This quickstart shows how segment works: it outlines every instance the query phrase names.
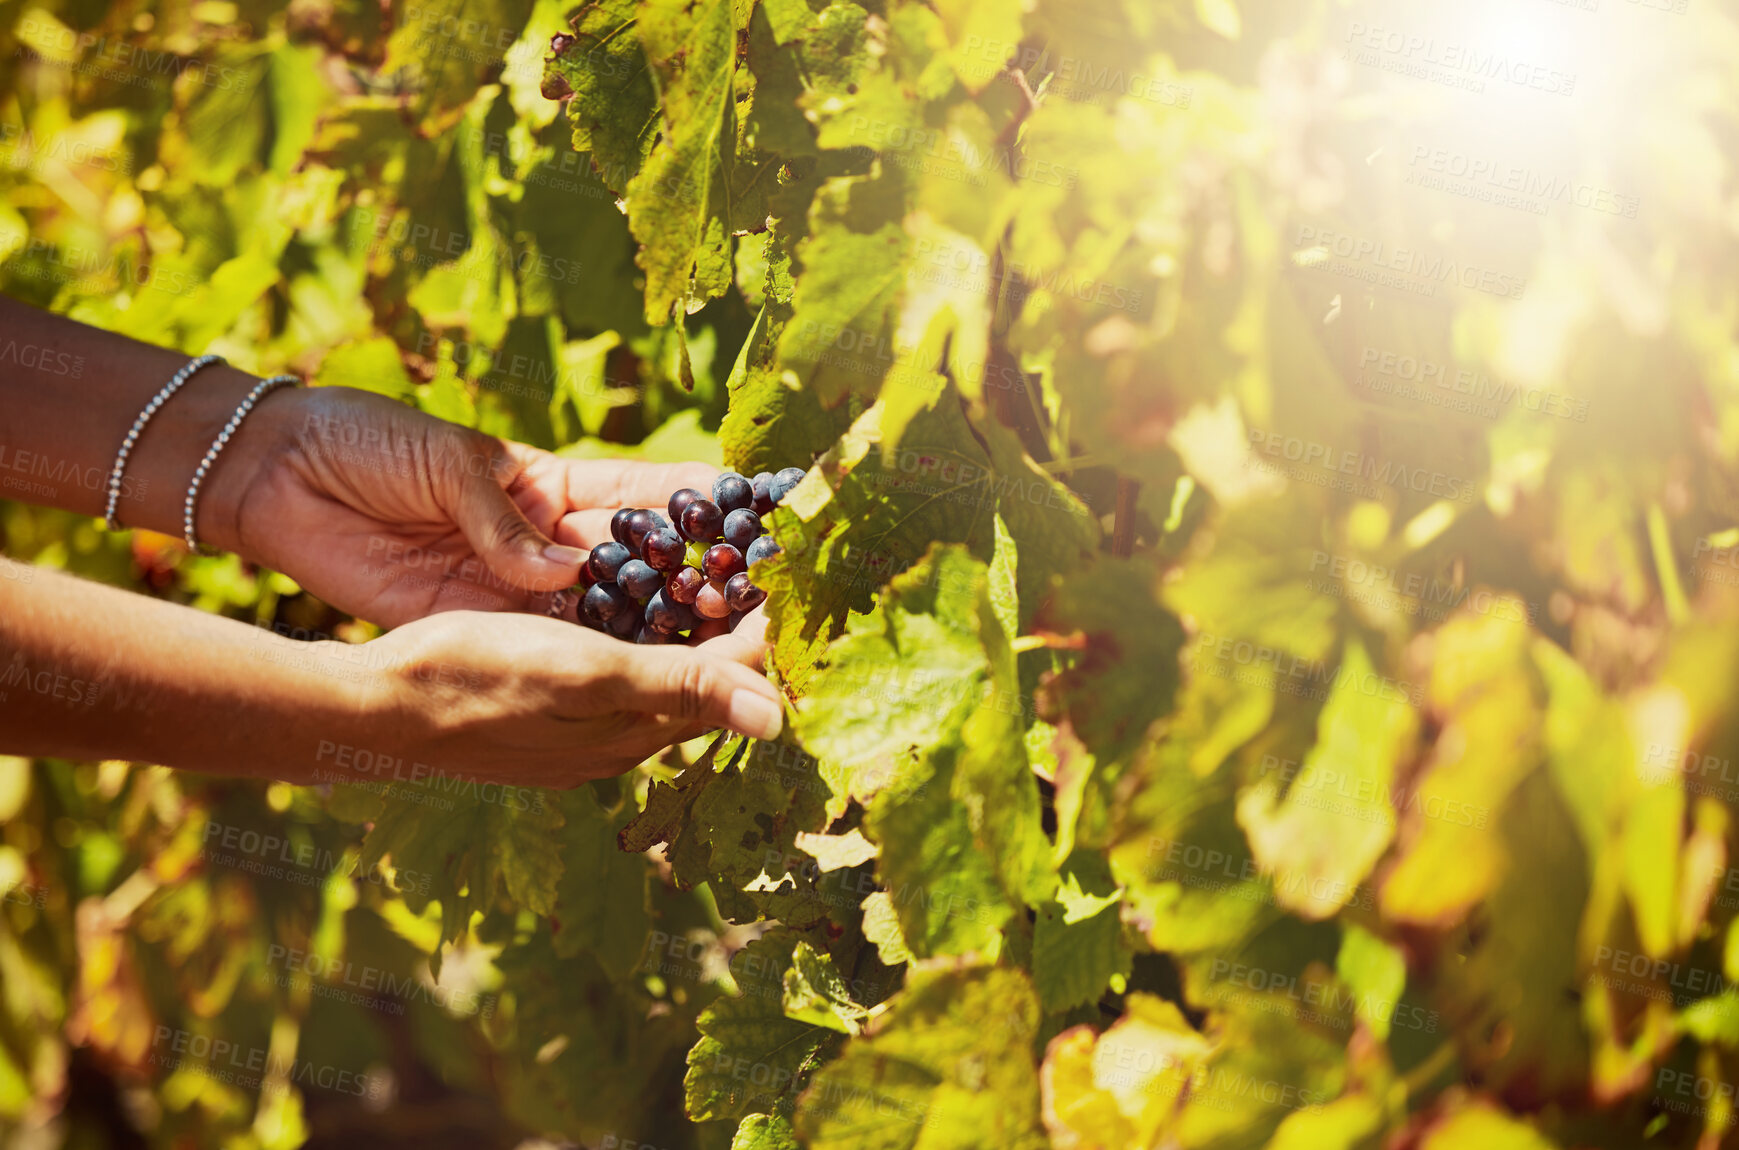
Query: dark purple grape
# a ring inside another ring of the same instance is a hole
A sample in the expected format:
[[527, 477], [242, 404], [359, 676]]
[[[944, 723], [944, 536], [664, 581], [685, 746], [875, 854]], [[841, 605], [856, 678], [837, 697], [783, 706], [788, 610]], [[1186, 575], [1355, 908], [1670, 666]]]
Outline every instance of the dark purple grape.
[[739, 550], [727, 543], [720, 543], [708, 549], [702, 560], [701, 570], [709, 581], [723, 583], [735, 574], [746, 570], [746, 564]]
[[781, 553], [782, 549], [771, 535], [762, 535], [751, 542], [745, 552], [745, 559], [750, 569], [759, 562], [770, 557]]
[[699, 491], [691, 488], [683, 488], [672, 494], [668, 502], [667, 509], [672, 524], [680, 525], [682, 520], [682, 514], [689, 504], [704, 497]]
[[773, 478], [773, 474], [769, 472], [760, 472], [752, 479], [751, 484], [754, 500], [752, 508], [757, 515], [766, 515], [774, 505], [769, 493], [770, 484]]
[[747, 509], [752, 507], [754, 500], [753, 488], [749, 480], [739, 474], [727, 471], [716, 479], [713, 488], [713, 501], [726, 513], [739, 509]]
[[726, 515], [723, 527], [723, 534], [726, 542], [740, 551], [746, 550], [750, 543], [763, 532], [759, 518], [752, 509], [734, 509]]
[[580, 605], [580, 612], [583, 618], [596, 625], [604, 624], [619, 617], [633, 605], [627, 595], [613, 582], [600, 582], [588, 590]]
[[628, 594], [637, 600], [645, 600], [649, 598], [663, 586], [664, 576], [640, 559], [631, 559], [623, 564], [618, 573], [617, 580], [619, 586]]
[[677, 641], [673, 635], [662, 633], [649, 626], [642, 625], [637, 632], [634, 640], [635, 644], [650, 645], [664, 645]]
[[725, 596], [728, 604], [733, 611], [742, 612], [750, 611], [764, 602], [767, 596], [765, 591], [754, 585], [747, 572], [741, 572], [728, 579], [725, 588]]
[[684, 541], [675, 530], [666, 527], [652, 532], [645, 537], [642, 547], [644, 561], [655, 570], [668, 573], [683, 565], [686, 549]]
[[681, 530], [686, 539], [697, 542], [710, 543], [719, 538], [723, 527], [724, 514], [717, 504], [703, 498], [698, 498], [682, 511]]
[[769, 483], [769, 496], [774, 504], [780, 503], [801, 481], [806, 473], [800, 468], [786, 468], [777, 473]]
[[660, 516], [649, 510], [641, 509], [634, 511], [627, 521], [625, 532], [627, 537], [625, 541], [628, 547], [637, 554], [641, 551], [642, 545], [646, 535], [664, 525]]
[[704, 576], [697, 568], [684, 566], [668, 575], [664, 588], [672, 601], [686, 605], [693, 604], [698, 593], [707, 581]]
[[596, 583], [613, 583], [621, 566], [633, 557], [628, 547], [620, 542], [602, 543], [592, 550], [587, 564], [590, 575]]
[[631, 640], [642, 624], [641, 613], [630, 604], [629, 608], [605, 623], [605, 630], [621, 639]]
[[701, 617], [707, 619], [722, 619], [730, 614], [730, 609], [722, 589], [716, 584], [709, 582], [701, 587], [694, 604], [694, 610]]
[[649, 600], [644, 613], [645, 620], [648, 626], [666, 633], [686, 631], [697, 625], [699, 621], [698, 617], [689, 605], [678, 603], [670, 599], [664, 591], [660, 591]]
[[626, 530], [629, 517], [633, 515], [636, 509], [624, 508], [617, 511], [613, 516], [611, 522], [611, 531], [612, 537], [616, 542], [626, 544], [627, 540]]

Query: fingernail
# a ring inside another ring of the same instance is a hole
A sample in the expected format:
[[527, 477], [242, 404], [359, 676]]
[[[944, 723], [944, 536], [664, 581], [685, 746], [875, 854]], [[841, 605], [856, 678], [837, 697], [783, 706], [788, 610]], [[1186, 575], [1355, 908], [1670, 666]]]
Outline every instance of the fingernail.
[[543, 549], [542, 554], [545, 559], [567, 566], [577, 566], [585, 559], [585, 553], [577, 548], [559, 544], [551, 543]]
[[732, 729], [755, 738], [770, 740], [777, 737], [782, 729], [783, 721], [782, 711], [778, 704], [749, 689], [737, 689], [732, 694], [727, 716], [727, 725]]

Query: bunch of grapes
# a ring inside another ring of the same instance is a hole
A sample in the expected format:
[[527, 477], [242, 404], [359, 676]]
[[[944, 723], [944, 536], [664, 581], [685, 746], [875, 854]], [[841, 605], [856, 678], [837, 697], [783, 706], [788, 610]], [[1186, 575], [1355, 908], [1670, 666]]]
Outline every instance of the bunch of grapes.
[[793, 467], [774, 473], [763, 472], [751, 479], [728, 471], [714, 482], [711, 499], [688, 487], [670, 496], [667, 517], [649, 509], [620, 509], [611, 520], [612, 541], [594, 548], [581, 574], [585, 592], [579, 606], [580, 623], [625, 640], [649, 644], [679, 642], [704, 620], [727, 620], [733, 630], [740, 617], [764, 601], [767, 593], [752, 582], [750, 573], [755, 564], [781, 550], [763, 527], [762, 517], [803, 479], [805, 470]]

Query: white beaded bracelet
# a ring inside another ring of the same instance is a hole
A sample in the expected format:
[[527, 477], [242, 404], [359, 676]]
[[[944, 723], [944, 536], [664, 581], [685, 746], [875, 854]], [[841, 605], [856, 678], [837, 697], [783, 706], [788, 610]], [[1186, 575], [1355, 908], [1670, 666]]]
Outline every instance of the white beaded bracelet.
[[214, 441], [195, 471], [184, 503], [184, 530], [185, 540], [190, 551], [196, 553], [200, 550], [195, 531], [195, 514], [198, 496], [204, 479], [220, 453], [247, 415], [264, 396], [279, 388], [298, 384], [301, 380], [291, 375], [279, 375], [261, 381], [240, 404], [231, 418]]
[[117, 517], [126, 463], [143, 430], [158, 410], [200, 369], [214, 363], [226, 362], [220, 356], [208, 354], [192, 359], [180, 369], [143, 409], [132, 425], [119, 450], [109, 477], [104, 526], [112, 532], [122, 529]]

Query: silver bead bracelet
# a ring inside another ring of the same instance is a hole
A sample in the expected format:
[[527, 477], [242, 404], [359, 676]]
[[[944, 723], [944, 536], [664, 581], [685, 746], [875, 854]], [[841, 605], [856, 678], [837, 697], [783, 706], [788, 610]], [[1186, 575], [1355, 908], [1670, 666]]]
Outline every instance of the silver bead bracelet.
[[135, 420], [120, 447], [109, 477], [105, 517], [105, 525], [109, 531], [121, 530], [117, 515], [122, 490], [125, 467], [132, 450], [146, 426], [159, 409], [199, 370], [211, 364], [225, 362], [220, 356], [208, 354], [196, 357], [183, 366], [148, 403]]
[[190, 551], [196, 553], [200, 550], [195, 531], [195, 515], [198, 498], [203, 481], [217, 458], [244, 419], [264, 396], [279, 388], [298, 384], [300, 380], [292, 375], [279, 375], [260, 381], [240, 404], [231, 418], [216, 438], [196, 469], [185, 498], [184, 509], [184, 530], [185, 540]]

